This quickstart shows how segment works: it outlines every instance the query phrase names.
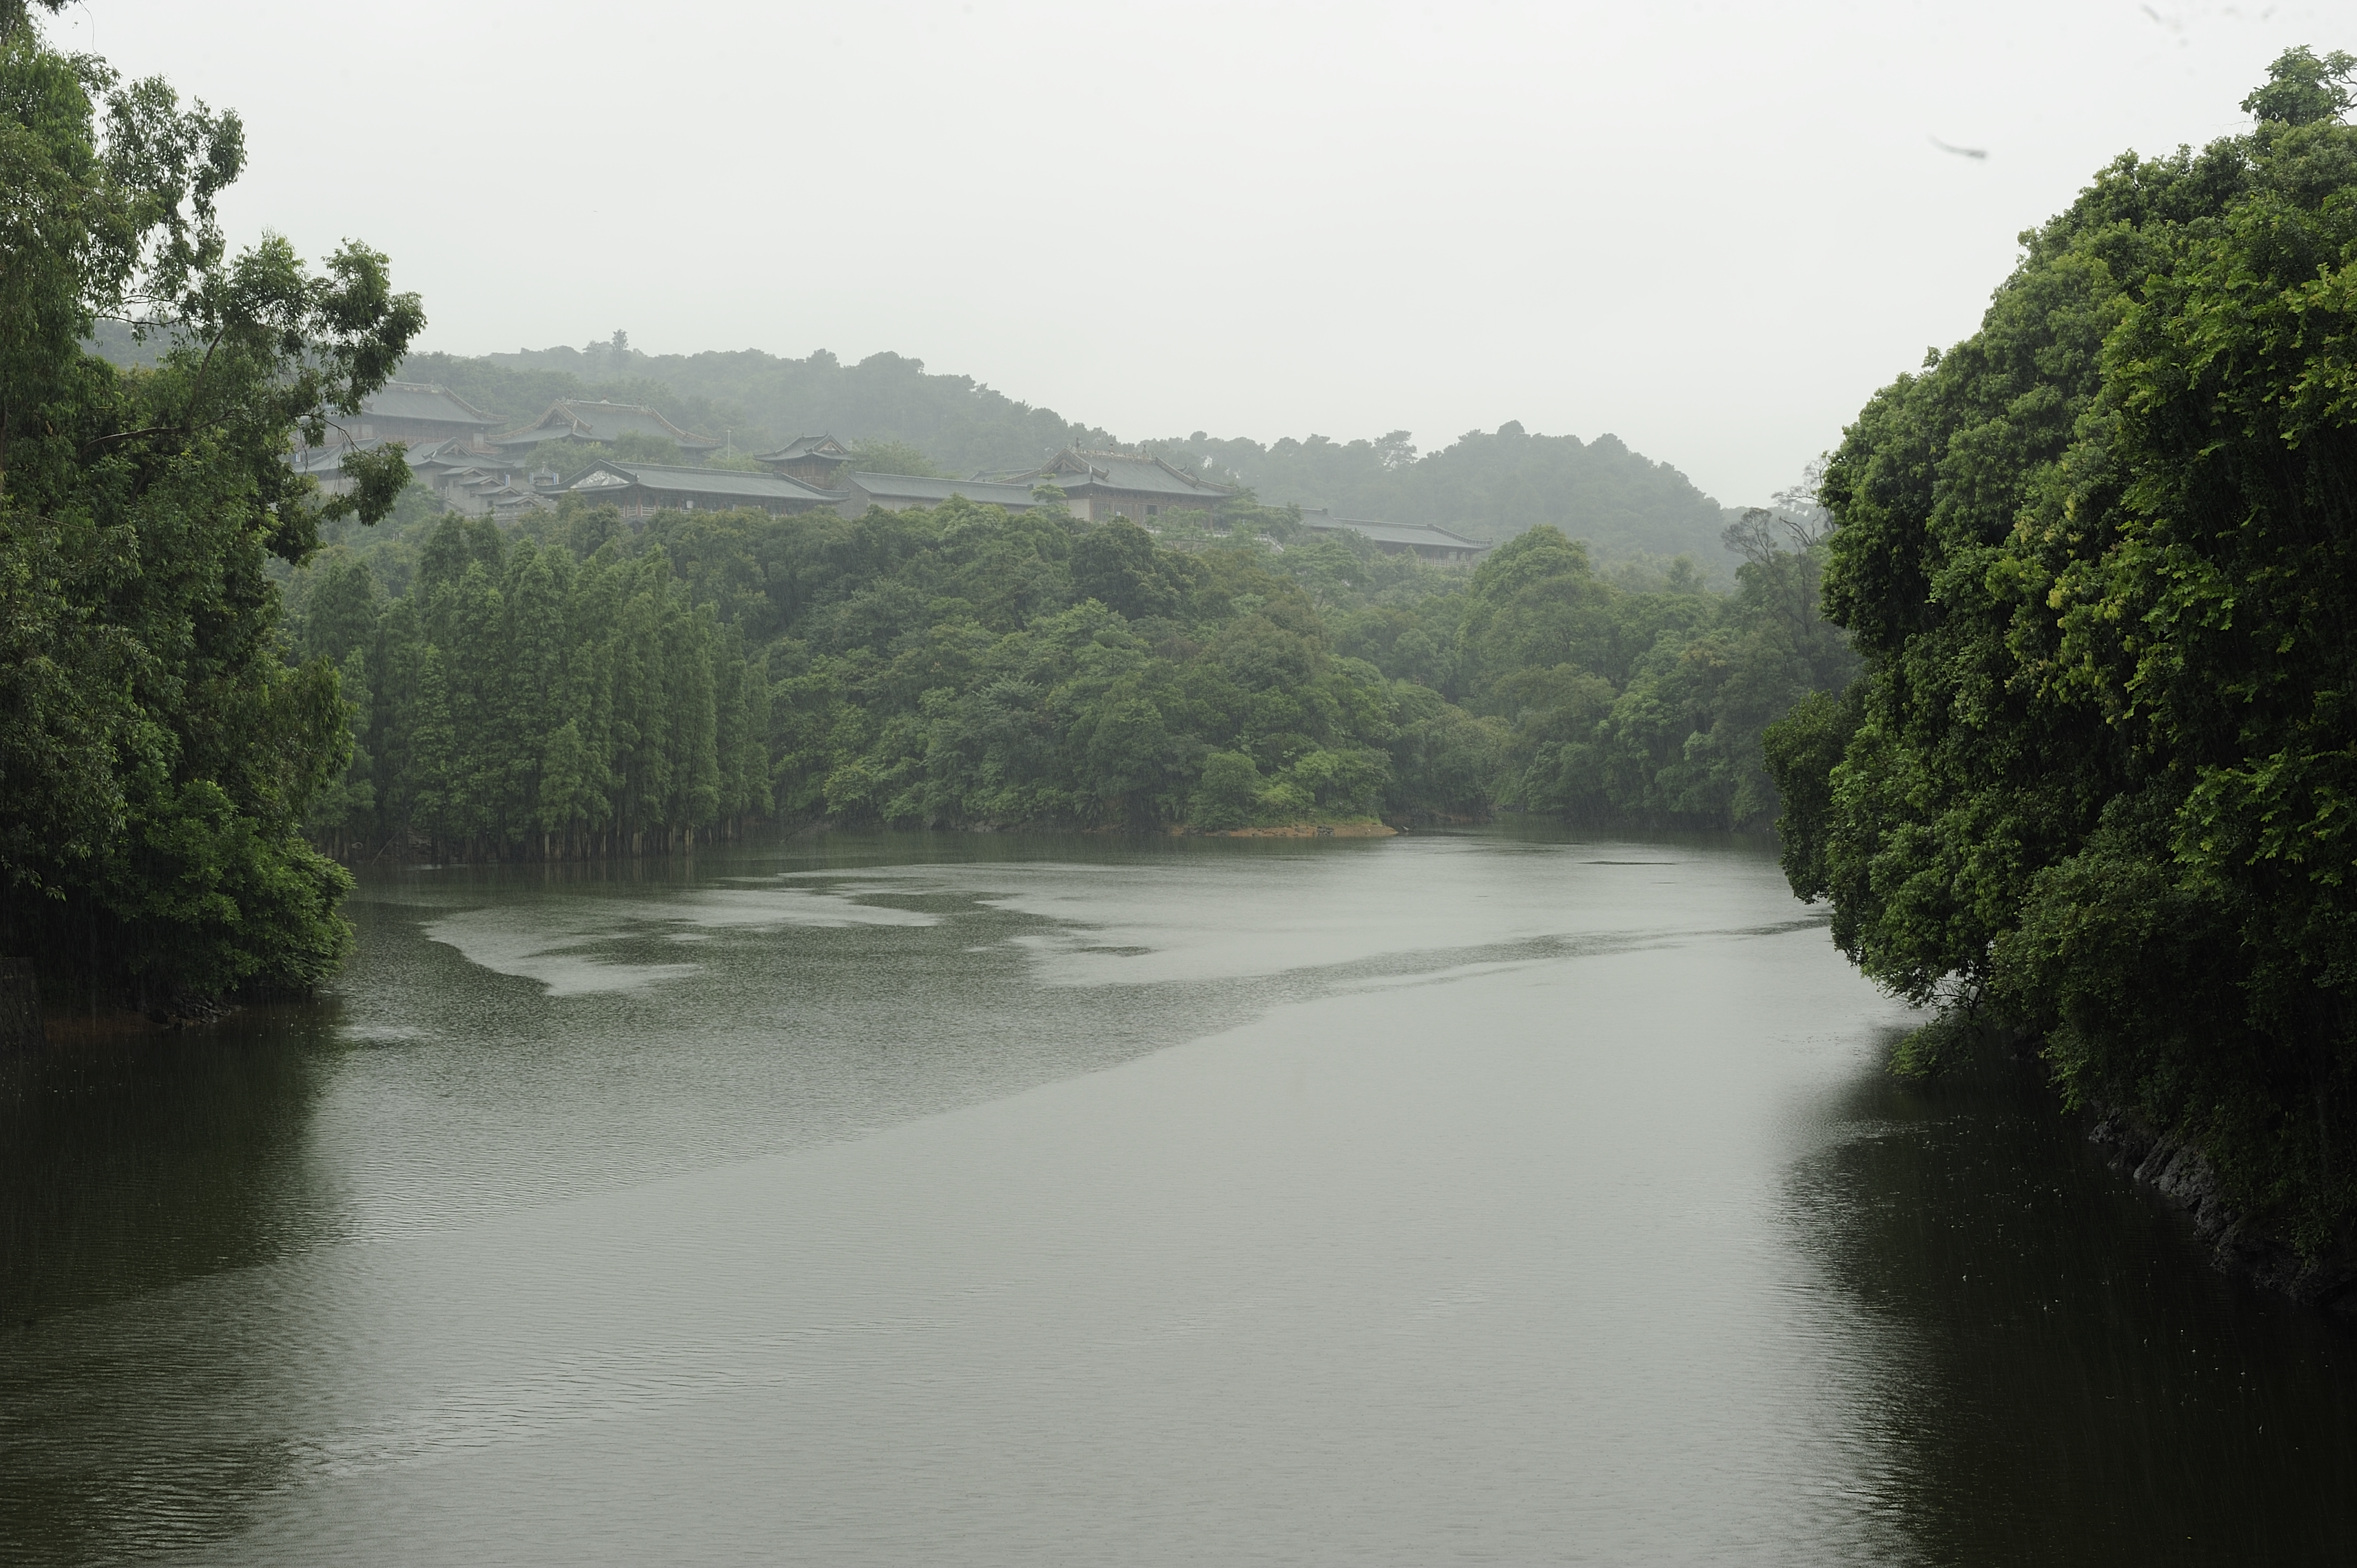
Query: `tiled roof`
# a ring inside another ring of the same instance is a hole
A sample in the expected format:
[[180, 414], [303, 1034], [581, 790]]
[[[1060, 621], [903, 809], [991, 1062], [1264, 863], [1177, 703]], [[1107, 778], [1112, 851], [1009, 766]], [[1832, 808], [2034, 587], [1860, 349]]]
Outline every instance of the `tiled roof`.
[[1159, 495], [1194, 499], [1209, 504], [1235, 494], [1232, 489], [1206, 482], [1182, 472], [1157, 457], [1067, 448], [1037, 470], [1008, 477], [1011, 483], [1053, 482], [1070, 493], [1093, 487], [1118, 492]]
[[1017, 484], [856, 472], [836, 478], [847, 487], [868, 497], [936, 504], [960, 495], [976, 503], [1027, 508], [1037, 505], [1029, 487]]
[[557, 438], [609, 444], [625, 433], [656, 435], [687, 451], [708, 451], [723, 446], [721, 440], [683, 432], [651, 407], [576, 400], [558, 400], [533, 424], [493, 436], [493, 444], [500, 446], [528, 446]]
[[651, 493], [725, 497], [753, 502], [783, 501], [832, 502], [845, 499], [842, 492], [817, 489], [784, 476], [725, 468], [601, 461], [569, 489], [585, 496], [635, 485]]
[[467, 442], [457, 438], [447, 438], [442, 440], [410, 446], [406, 458], [413, 468], [434, 467], [457, 468], [496, 461], [504, 464], [512, 464], [520, 460], [516, 456], [502, 454], [496, 457], [472, 448]]
[[493, 427], [501, 422], [478, 409], [449, 389], [439, 384], [390, 381], [364, 402], [363, 415]]
[[756, 460], [767, 463], [783, 463], [812, 457], [847, 459], [851, 455], [849, 449], [830, 435], [798, 435], [775, 452], [759, 455]]
[[1469, 539], [1435, 525], [1391, 522], [1335, 517], [1320, 510], [1304, 509], [1304, 525], [1315, 531], [1349, 531], [1378, 542], [1437, 549], [1484, 551], [1491, 547], [1488, 542]]
[[[387, 444], [383, 437], [295, 450], [286, 461], [297, 472], [319, 475], [339, 474], [347, 456], [352, 452], [372, 451]], [[465, 453], [465, 444], [457, 438], [446, 438], [436, 442], [406, 444], [404, 456], [413, 470], [434, 461], [448, 462], [454, 459], [446, 454]], [[484, 461], [480, 454], [467, 454], [465, 461]]]

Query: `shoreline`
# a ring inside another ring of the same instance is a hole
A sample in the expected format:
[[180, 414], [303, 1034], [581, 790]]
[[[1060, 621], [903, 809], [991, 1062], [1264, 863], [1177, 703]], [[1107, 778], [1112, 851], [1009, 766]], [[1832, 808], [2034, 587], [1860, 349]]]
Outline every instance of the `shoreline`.
[[1167, 831], [1170, 837], [1278, 838], [1376, 838], [1400, 835], [1402, 830], [1382, 822], [1361, 822], [1326, 823], [1306, 822], [1209, 831], [1182, 823]]
[[2212, 1265], [2229, 1277], [2318, 1310], [2342, 1324], [2357, 1324], [2357, 1258], [2343, 1251], [2305, 1257], [2287, 1240], [2262, 1228], [2227, 1201], [2215, 1170], [2190, 1138], [2157, 1132], [2127, 1110], [2114, 1104], [2091, 1105], [2085, 1137], [2102, 1152], [2110, 1166], [2190, 1215], [2196, 1239], [2210, 1251]]

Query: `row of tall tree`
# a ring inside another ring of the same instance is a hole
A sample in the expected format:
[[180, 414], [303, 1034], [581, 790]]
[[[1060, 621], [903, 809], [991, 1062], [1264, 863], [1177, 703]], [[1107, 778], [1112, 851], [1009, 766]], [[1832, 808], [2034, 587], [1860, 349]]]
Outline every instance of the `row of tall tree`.
[[303, 626], [306, 650], [339, 673], [354, 746], [341, 777], [310, 801], [308, 818], [334, 851], [349, 858], [398, 842], [408, 854], [528, 852], [550, 857], [669, 851], [699, 833], [731, 832], [769, 811], [768, 682], [733, 628], [720, 628], [709, 606], [694, 607], [660, 553], [627, 560], [608, 550], [584, 560], [525, 539], [511, 550], [491, 524], [454, 519], [433, 532], [411, 592], [388, 603], [364, 563], [345, 559], [324, 573]]
[[1021, 515], [955, 499], [930, 512], [665, 513], [634, 529], [610, 510], [573, 507], [526, 521], [512, 539], [487, 521], [445, 516], [338, 546], [293, 579], [296, 657], [337, 668], [353, 714], [351, 766], [310, 808], [312, 829], [339, 854], [540, 856], [678, 847], [762, 818], [942, 826], [1048, 825], [1213, 830], [1289, 822], [1479, 816], [1502, 805], [1575, 817], [1724, 827], [1765, 822], [1774, 800], [1760, 761], [1760, 731], [1802, 696], [1847, 679], [1846, 648], [1813, 611], [1817, 554], [1754, 528], [1737, 595], [1712, 594], [1684, 563], [1654, 582], [1614, 582], [1555, 529], [1532, 530], [1469, 573], [1382, 554], [1365, 542], [1287, 530], [1287, 516], [1243, 505], [1209, 529], [1176, 522], [1160, 539], [1128, 522], [1082, 525], [1057, 504]]

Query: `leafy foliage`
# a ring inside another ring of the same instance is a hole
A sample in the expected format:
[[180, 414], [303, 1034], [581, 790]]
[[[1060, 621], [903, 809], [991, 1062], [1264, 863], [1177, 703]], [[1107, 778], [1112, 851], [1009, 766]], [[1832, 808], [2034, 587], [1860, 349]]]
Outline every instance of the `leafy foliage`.
[[331, 551], [294, 583], [304, 650], [342, 669], [360, 711], [351, 775], [314, 817], [314, 829], [346, 851], [390, 844], [489, 854], [591, 854], [630, 843], [690, 843], [761, 815], [952, 826], [1025, 823], [1213, 830], [1316, 820], [1478, 816], [1502, 803], [1570, 815], [1724, 825], [1763, 820], [1773, 805], [1758, 761], [1758, 729], [1796, 694], [1847, 678], [1846, 652], [1813, 612], [1814, 558], [1768, 550], [1732, 602], [1702, 591], [1691, 566], [1658, 591], [1630, 591], [1596, 575], [1579, 545], [1540, 529], [1473, 574], [1382, 553], [1362, 540], [1298, 532], [1286, 513], [1233, 512], [1224, 530], [1173, 518], [1159, 537], [1126, 521], [1088, 527], [1055, 505], [1020, 516], [956, 499], [929, 512], [663, 513], [634, 532], [609, 509], [572, 508], [527, 522], [519, 541], [479, 521], [420, 521], [404, 536]]
[[2357, 537], [2349, 476], [2357, 470], [2357, 132], [2339, 123], [2352, 61], [2293, 49], [2244, 104], [2263, 118], [2254, 133], [2161, 159], [2119, 158], [2063, 214], [2038, 231], [1974, 337], [1875, 397], [1825, 473], [1824, 499], [1836, 520], [1824, 600], [1868, 662], [1849, 697], [1804, 704], [1769, 735], [1769, 755], [1786, 798], [1786, 865], [1797, 892], [1833, 899], [1835, 940], [1873, 976], [1910, 998], [1954, 997], [2040, 1036], [2067, 1095], [2116, 1100], [2200, 1140], [2248, 1207], [2280, 1218], [2311, 1249], [2348, 1236], [2357, 1205], [2352, 1150], [2357, 917], [2350, 905], [2357, 762], [2349, 701], [2357, 675]]
[[[284, 660], [266, 562], [304, 560], [324, 520], [382, 516], [407, 478], [398, 456], [356, 468], [357, 493], [326, 501], [283, 460], [297, 430], [317, 436], [327, 415], [352, 413], [400, 360], [424, 319], [414, 297], [391, 292], [383, 256], [349, 243], [315, 274], [275, 235], [232, 255], [217, 220], [216, 199], [243, 167], [242, 133], [235, 115], [181, 106], [160, 79], [123, 85], [101, 60], [54, 52], [15, 5], [0, 16], [0, 943], [38, 957], [50, 979], [169, 996], [311, 984], [333, 964], [349, 935], [335, 909], [347, 878], [298, 834], [306, 805], [340, 769], [347, 728], [333, 669]], [[123, 372], [81, 349], [100, 316], [125, 320], [163, 349], [150, 370]]]
[[931, 478], [953, 477], [934, 464], [922, 449], [909, 442], [872, 436], [855, 443], [852, 447], [852, 458], [848, 467], [856, 471]]

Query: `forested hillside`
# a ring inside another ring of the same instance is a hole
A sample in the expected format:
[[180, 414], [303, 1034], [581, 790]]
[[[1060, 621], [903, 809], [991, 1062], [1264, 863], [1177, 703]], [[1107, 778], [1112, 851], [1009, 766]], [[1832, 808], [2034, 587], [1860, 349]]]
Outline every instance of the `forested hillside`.
[[[2268, 1230], [2297, 1247], [2276, 1281], [2319, 1300], [2357, 1279], [2357, 130], [2344, 124], [2357, 59], [2295, 49], [2245, 102], [2255, 131], [2159, 159], [2124, 155], [2039, 231], [1973, 337], [1874, 397], [1825, 472], [1823, 496], [1835, 521], [1824, 598], [1866, 658], [1866, 674], [1846, 695], [1815, 698], [1774, 730], [1770, 754], [1791, 806], [1782, 824], [1792, 886], [1833, 902], [1835, 939], [1868, 973], [1897, 993], [2033, 1038], [2067, 1097], [2116, 1108], [2148, 1134], [2182, 1139], [2208, 1157], [2227, 1199], [2257, 1227], [2233, 1243], [2258, 1258]], [[1972, 1030], [1934, 1027], [1909, 1051], [1923, 1066]]]
[[[825, 431], [850, 442], [905, 441], [949, 475], [1029, 468], [1062, 446], [1121, 447], [1114, 435], [1017, 402], [967, 377], [929, 373], [921, 361], [883, 352], [847, 366], [823, 351], [793, 360], [754, 350], [651, 356], [629, 349], [625, 334], [609, 343], [467, 358], [439, 354], [413, 355], [403, 374], [450, 385], [485, 409], [522, 421], [562, 395], [649, 403], [692, 430], [731, 438], [737, 452], [758, 450], [795, 435]], [[1589, 543], [1603, 562], [1690, 554], [1709, 577], [1726, 580], [1718, 538], [1728, 516], [1673, 467], [1637, 455], [1615, 437], [1536, 436], [1512, 422], [1494, 432], [1469, 432], [1447, 446], [1420, 456], [1403, 431], [1374, 440], [1211, 438], [1205, 434], [1129, 443], [1217, 481], [1248, 487], [1264, 504], [1326, 507], [1343, 516], [1439, 524], [1486, 541], [1546, 523]]]
[[1760, 762], [1760, 731], [1799, 698], [1848, 678], [1846, 646], [1814, 613], [1816, 557], [1754, 530], [1736, 596], [1706, 593], [1689, 569], [1634, 588], [1598, 575], [1578, 545], [1544, 525], [1515, 539], [1469, 574], [1377, 553], [1361, 542], [1296, 533], [1283, 548], [1241, 525], [1224, 535], [1077, 523], [1058, 506], [1018, 517], [957, 500], [931, 512], [667, 514], [632, 530], [609, 509], [574, 507], [529, 520], [512, 540], [489, 522], [443, 516], [332, 547], [291, 582], [296, 652], [340, 671], [357, 742], [346, 777], [312, 802], [312, 830], [345, 854], [562, 855], [681, 846], [761, 818], [938, 826], [1199, 827], [1476, 816], [1501, 804], [1571, 817], [1719, 827], [1764, 822], [1774, 803]]

